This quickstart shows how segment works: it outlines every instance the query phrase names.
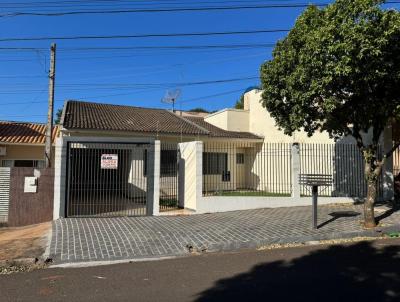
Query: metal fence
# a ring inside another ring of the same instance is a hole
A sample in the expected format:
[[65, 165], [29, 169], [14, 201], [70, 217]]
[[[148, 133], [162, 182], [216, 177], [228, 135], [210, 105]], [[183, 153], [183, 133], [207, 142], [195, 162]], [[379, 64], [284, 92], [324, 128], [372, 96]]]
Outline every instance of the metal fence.
[[[205, 143], [203, 153], [203, 196], [213, 195], [230, 196], [290, 196], [292, 189], [292, 163], [291, 144], [283, 143], [266, 143], [262, 144], [252, 143]], [[345, 197], [364, 198], [367, 193], [367, 186], [364, 174], [364, 159], [358, 147], [354, 144], [335, 144], [306, 143], [299, 144], [300, 158], [300, 174], [324, 174], [332, 176], [333, 185], [319, 188], [319, 195], [330, 197]], [[311, 196], [310, 188], [305, 185], [300, 185], [300, 192], [301, 196]], [[383, 197], [383, 172], [379, 179], [378, 192], [378, 197]], [[378, 153], [382, 156], [382, 147], [379, 147]], [[400, 155], [397, 156], [400, 164]]]
[[[317, 144], [308, 143], [304, 144], [300, 144], [300, 174], [324, 174], [331, 175], [333, 180], [333, 185], [328, 187], [319, 187], [319, 194], [322, 196], [337, 197], [357, 197], [361, 198], [366, 196], [367, 192], [367, 186], [364, 174], [364, 159], [358, 147], [354, 144]], [[303, 196], [311, 196], [310, 187], [302, 185], [300, 189]], [[379, 181], [379, 186], [378, 195], [383, 197], [382, 174]], [[378, 154], [382, 155], [382, 148], [379, 146]]]
[[286, 143], [243, 143], [239, 142], [233, 143], [213, 143], [205, 142], [203, 152], [203, 196], [215, 195], [230, 196], [290, 196], [292, 188], [291, 179], [291, 145]]
[[75, 143], [70, 142], [68, 146], [67, 177], [67, 217], [89, 216], [93, 217], [130, 216], [146, 215], [147, 187], [147, 158], [150, 145], [146, 144], [116, 143], [99, 143], [83, 142]]
[[160, 210], [161, 212], [165, 211], [174, 210], [178, 208], [178, 153], [177, 143], [161, 143], [160, 166], [160, 200], [159, 198]]

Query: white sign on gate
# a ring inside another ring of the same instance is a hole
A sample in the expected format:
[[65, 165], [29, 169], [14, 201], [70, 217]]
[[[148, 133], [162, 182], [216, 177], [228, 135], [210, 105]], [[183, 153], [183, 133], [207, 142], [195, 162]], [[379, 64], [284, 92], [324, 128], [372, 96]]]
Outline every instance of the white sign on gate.
[[101, 157], [101, 169], [118, 169], [118, 154], [102, 154]]

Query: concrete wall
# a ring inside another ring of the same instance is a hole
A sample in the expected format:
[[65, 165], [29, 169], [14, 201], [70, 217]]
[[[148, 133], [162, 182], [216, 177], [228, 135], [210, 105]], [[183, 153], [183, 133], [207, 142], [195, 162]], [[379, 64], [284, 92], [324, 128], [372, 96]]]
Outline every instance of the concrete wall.
[[[40, 223], [53, 220], [53, 209], [54, 169], [40, 169], [19, 167], [17, 168], [11, 168], [10, 193], [10, 199], [8, 221], [9, 226], [14, 227]], [[24, 190], [25, 177], [36, 176], [38, 177], [37, 189], [37, 193], [25, 193]]]
[[[311, 205], [311, 198], [309, 197], [298, 198], [286, 197], [250, 197], [232, 196], [228, 197], [214, 196], [202, 197], [198, 200], [197, 205], [196, 214], [214, 213], [231, 211], [255, 209], [268, 208], [290, 207], [297, 206], [307, 206]], [[318, 200], [318, 204], [322, 205], [336, 203], [353, 203], [355, 200], [351, 198], [343, 198], [321, 197]]]
[[195, 142], [181, 143], [178, 145], [180, 157], [179, 162], [179, 197], [178, 197], [180, 206], [192, 210], [196, 210], [197, 206], [197, 201], [202, 197], [202, 158], [203, 146], [202, 142], [194, 141]]

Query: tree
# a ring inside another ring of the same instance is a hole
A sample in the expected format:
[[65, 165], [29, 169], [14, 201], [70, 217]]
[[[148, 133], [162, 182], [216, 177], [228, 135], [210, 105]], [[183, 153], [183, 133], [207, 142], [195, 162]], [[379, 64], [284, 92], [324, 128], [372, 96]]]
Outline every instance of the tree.
[[208, 113], [211, 112], [203, 108], [199, 107], [196, 107], [198, 108], [194, 108], [187, 111], [192, 112], [197, 112], [204, 113]]
[[[273, 59], [261, 65], [261, 79], [263, 87], [262, 103], [275, 119], [278, 126], [290, 135], [297, 130], [303, 129], [311, 136], [314, 132], [326, 130], [334, 139], [349, 135], [354, 137], [365, 161], [365, 175], [368, 187], [367, 196], [364, 205], [364, 222], [366, 227], [372, 227], [376, 225], [374, 214], [374, 204], [377, 196], [378, 178], [387, 159], [399, 145], [398, 143], [380, 158], [378, 151], [378, 146], [384, 130], [399, 114], [400, 102], [400, 12], [393, 10], [385, 10], [380, 6], [385, 1], [373, 0], [339, 0], [323, 9], [310, 5], [297, 20], [294, 27], [284, 39], [278, 42], [273, 52]], [[368, 140], [366, 134], [369, 130], [372, 135]]]
[[244, 109], [244, 97], [245, 93], [246, 93], [254, 89], [260, 89], [260, 87], [258, 86], [251, 86], [245, 89], [247, 90], [244, 91], [239, 99], [235, 104], [235, 109]]
[[56, 113], [56, 117], [54, 121], [54, 122], [56, 125], [60, 124], [62, 113], [63, 109], [61, 108], [59, 108]]

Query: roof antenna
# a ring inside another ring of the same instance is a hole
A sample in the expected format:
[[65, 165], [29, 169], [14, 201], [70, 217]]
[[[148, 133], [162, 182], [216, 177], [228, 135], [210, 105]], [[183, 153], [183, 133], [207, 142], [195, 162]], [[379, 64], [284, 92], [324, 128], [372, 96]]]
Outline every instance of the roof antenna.
[[161, 100], [162, 103], [171, 104], [172, 104], [172, 110], [175, 114], [175, 104], [178, 98], [180, 97], [181, 93], [181, 89], [177, 88], [178, 89], [168, 90], [167, 90], [165, 95]]

